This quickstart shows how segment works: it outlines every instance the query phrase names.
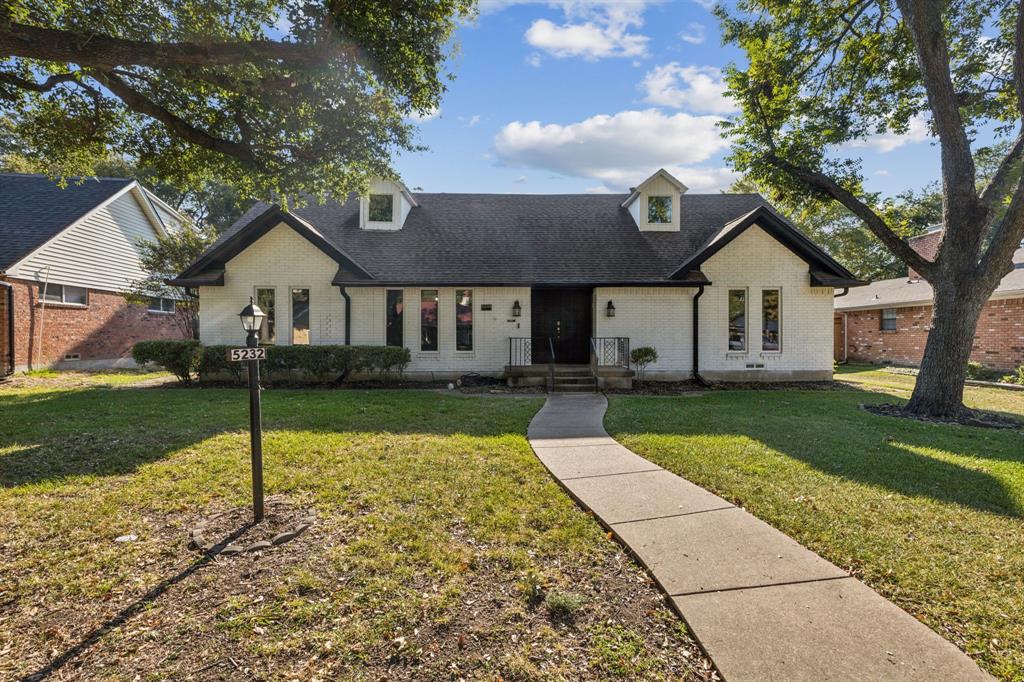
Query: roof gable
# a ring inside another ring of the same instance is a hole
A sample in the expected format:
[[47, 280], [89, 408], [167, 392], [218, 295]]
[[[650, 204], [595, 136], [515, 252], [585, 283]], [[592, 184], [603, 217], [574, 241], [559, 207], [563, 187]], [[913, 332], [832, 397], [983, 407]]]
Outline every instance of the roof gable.
[[638, 199], [646, 186], [656, 179], [662, 179], [674, 186], [680, 194], [686, 193], [689, 188], [663, 168], [662, 168], [647, 178], [636, 187], [631, 189], [631, 192], [621, 204], [622, 208], [628, 208], [632, 203]]
[[790, 223], [770, 209], [767, 205], [762, 205], [726, 224], [714, 233], [709, 238], [693, 255], [688, 258], [670, 275], [670, 279], [685, 279], [690, 273], [699, 269], [703, 263], [755, 224], [793, 252], [810, 266], [811, 284], [815, 286], [834, 287], [852, 287], [866, 284], [837, 262]]
[[169, 280], [170, 284], [188, 287], [223, 284], [224, 265], [233, 258], [251, 245], [277, 225], [286, 224], [339, 264], [339, 274], [343, 273], [357, 280], [370, 280], [374, 278], [350, 256], [333, 243], [311, 224], [292, 212], [286, 212], [277, 205], [273, 205], [227, 236], [219, 240], [191, 266], [176, 278]]

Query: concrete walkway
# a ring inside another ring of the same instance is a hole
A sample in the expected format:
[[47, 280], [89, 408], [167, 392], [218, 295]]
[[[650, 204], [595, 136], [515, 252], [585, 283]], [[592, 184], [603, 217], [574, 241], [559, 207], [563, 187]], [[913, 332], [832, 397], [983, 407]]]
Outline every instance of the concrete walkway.
[[894, 680], [899, 679], [958, 680], [990, 679], [969, 657], [939, 635], [853, 577], [745, 511], [642, 458], [609, 437], [602, 426], [608, 401], [600, 394], [563, 395], [553, 394], [529, 425], [528, 438], [538, 458], [580, 504], [594, 513], [649, 570], [726, 680]]

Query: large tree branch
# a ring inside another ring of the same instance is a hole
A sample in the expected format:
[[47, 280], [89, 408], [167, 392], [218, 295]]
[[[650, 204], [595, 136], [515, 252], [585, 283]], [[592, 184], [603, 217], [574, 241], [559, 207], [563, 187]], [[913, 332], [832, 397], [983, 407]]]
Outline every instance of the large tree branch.
[[200, 65], [228, 65], [279, 60], [302, 64], [319, 62], [334, 54], [347, 54], [356, 58], [356, 48], [336, 40], [313, 44], [265, 40], [257, 40], [242, 42], [167, 42], [131, 40], [96, 34], [89, 34], [68, 30], [13, 23], [0, 23], [0, 56], [29, 58], [47, 61], [79, 64], [83, 66], [104, 69], [127, 65], [158, 67]]
[[216, 137], [205, 131], [190, 124], [186, 121], [131, 87], [117, 75], [107, 70], [90, 74], [117, 97], [130, 109], [161, 122], [175, 135], [195, 145], [230, 156], [252, 167], [256, 164], [255, 154], [249, 145]]
[[1001, 201], [1010, 190], [1010, 185], [1017, 172], [1024, 157], [1024, 130], [1022, 130], [1013, 143], [994, 174], [979, 196], [979, 203], [986, 213], [985, 225], [990, 224], [992, 216], [997, 210]]
[[60, 84], [71, 82], [78, 83], [78, 74], [74, 73], [66, 73], [50, 75], [45, 81], [41, 82], [22, 78], [10, 73], [0, 73], [0, 83], [8, 84], [20, 89], [41, 93], [48, 92]]
[[1013, 267], [1013, 255], [1024, 237], [1024, 176], [1019, 181], [1006, 213], [1001, 221], [993, 227], [990, 243], [978, 265], [979, 274], [988, 290], [994, 290], [998, 283]]
[[960, 112], [957, 94], [950, 74], [950, 59], [941, 12], [944, 5], [933, 0], [897, 0], [915, 47], [921, 74], [941, 148], [942, 173], [947, 211], [955, 212], [957, 224], [976, 216], [977, 202], [975, 167], [967, 134]]
[[830, 177], [821, 172], [796, 165], [771, 152], [763, 159], [814, 189], [830, 196], [856, 215], [881, 242], [908, 265], [927, 279], [933, 275], [936, 268], [933, 262], [925, 259], [915, 251], [893, 231], [879, 215], [866, 204]]

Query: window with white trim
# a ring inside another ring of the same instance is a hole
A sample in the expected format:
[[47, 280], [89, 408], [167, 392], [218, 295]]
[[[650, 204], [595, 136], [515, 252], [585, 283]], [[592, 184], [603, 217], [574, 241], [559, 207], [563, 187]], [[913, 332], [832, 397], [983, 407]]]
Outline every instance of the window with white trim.
[[779, 288], [762, 289], [761, 305], [762, 313], [762, 351], [781, 351], [781, 293]]
[[433, 352], [439, 350], [438, 339], [438, 290], [421, 290], [420, 321], [421, 351]]
[[276, 288], [270, 287], [255, 287], [255, 298], [257, 306], [262, 310], [265, 315], [261, 323], [259, 334], [259, 342], [263, 345], [272, 345], [276, 344]]
[[728, 350], [734, 352], [742, 352], [747, 350], [746, 337], [746, 318], [747, 306], [745, 289], [728, 289]]
[[463, 289], [455, 291], [456, 307], [455, 323], [456, 327], [456, 351], [473, 351], [473, 291], [469, 289]]
[[390, 194], [372, 194], [369, 196], [368, 217], [369, 222], [383, 222], [388, 223], [393, 222], [394, 214], [394, 195]]
[[310, 289], [297, 287], [291, 289], [292, 335], [291, 341], [293, 345], [310, 345], [310, 334]]
[[88, 293], [86, 288], [58, 284], [48, 283], [40, 287], [41, 299], [48, 303], [54, 303], [76, 305], [87, 305], [88, 301]]
[[672, 223], [672, 196], [650, 196], [647, 198], [648, 218], [648, 223], [657, 224], [665, 224]]

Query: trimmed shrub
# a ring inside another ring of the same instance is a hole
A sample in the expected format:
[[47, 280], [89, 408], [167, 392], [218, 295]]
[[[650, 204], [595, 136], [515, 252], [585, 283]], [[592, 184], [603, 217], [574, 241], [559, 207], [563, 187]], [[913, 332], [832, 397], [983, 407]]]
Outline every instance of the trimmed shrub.
[[1003, 383], [1015, 384], [1024, 386], [1024, 363], [1023, 365], [1018, 366], [1014, 373], [1003, 376], [999, 381]]
[[197, 340], [151, 340], [138, 342], [132, 347], [132, 357], [137, 364], [142, 365], [152, 363], [160, 366], [173, 374], [184, 383], [191, 383], [193, 375], [198, 371], [202, 352], [202, 348]]
[[658, 354], [655, 348], [651, 347], [637, 347], [630, 352], [630, 360], [637, 368], [642, 381], [644, 378], [647, 366], [652, 363], [657, 362], [658, 358]]
[[972, 380], [994, 380], [1000, 376], [995, 370], [991, 369], [976, 361], [969, 361], [967, 365], [966, 374], [966, 378]]
[[[291, 380], [298, 374], [303, 381], [322, 383], [334, 379], [343, 380], [353, 373], [363, 371], [377, 373], [383, 380], [403, 371], [412, 359], [408, 348], [331, 345], [306, 346], [267, 346], [267, 360], [261, 362], [261, 375], [267, 382]], [[219, 374], [228, 373], [239, 383], [245, 380], [245, 368], [243, 363], [230, 362], [225, 359], [228, 346], [207, 346], [202, 349], [202, 358], [198, 365], [201, 379], [208, 380]]]

